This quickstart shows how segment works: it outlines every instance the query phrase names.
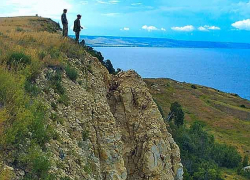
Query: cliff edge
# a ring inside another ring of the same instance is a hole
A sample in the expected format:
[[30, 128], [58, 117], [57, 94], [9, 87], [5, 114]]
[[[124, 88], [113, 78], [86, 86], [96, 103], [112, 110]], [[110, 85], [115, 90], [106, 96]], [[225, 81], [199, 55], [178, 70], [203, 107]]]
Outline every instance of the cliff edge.
[[[48, 124], [55, 132], [56, 136], [44, 144], [42, 151], [48, 153], [51, 164], [48, 173], [53, 174], [54, 179], [91, 180], [97, 179], [110, 180], [141, 180], [145, 179], [152, 180], [182, 180], [183, 169], [180, 158], [180, 152], [178, 147], [169, 133], [158, 109], [146, 85], [140, 76], [134, 71], [121, 72], [116, 75], [111, 75], [98, 59], [90, 55], [86, 50], [82, 50], [79, 55], [69, 56], [68, 49], [64, 47], [63, 64], [68, 64], [65, 66], [61, 66], [56, 63], [48, 65], [42, 67], [39, 73], [32, 83], [41, 90], [37, 98], [43, 103], [46, 109], [48, 120]], [[9, 159], [5, 158], [8, 153], [6, 148], [2, 148], [2, 160], [0, 166], [14, 174], [13, 179], [24, 179], [31, 170], [27, 167], [20, 166], [15, 158]], [[77, 78], [70, 78], [69, 67], [77, 73]], [[30, 35], [33, 39], [38, 38], [34, 31]], [[31, 143], [28, 136], [26, 140], [26, 144], [28, 147]], [[59, 34], [52, 38], [61, 38]], [[33, 132], [27, 132], [31, 137]], [[69, 39], [66, 43], [73, 43]], [[58, 90], [60, 86], [63, 91]], [[50, 40], [46, 38], [46, 43]], [[46, 59], [45, 55], [42, 59]]]

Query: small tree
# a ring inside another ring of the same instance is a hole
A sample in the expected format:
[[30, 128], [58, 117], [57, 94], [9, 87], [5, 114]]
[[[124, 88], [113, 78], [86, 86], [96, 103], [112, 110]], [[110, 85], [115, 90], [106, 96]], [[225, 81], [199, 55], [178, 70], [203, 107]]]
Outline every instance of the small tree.
[[170, 122], [173, 118], [174, 120], [175, 125], [179, 126], [178, 127], [184, 124], [184, 113], [181, 106], [178, 102], [175, 102], [171, 104], [170, 111], [168, 118], [168, 119]]

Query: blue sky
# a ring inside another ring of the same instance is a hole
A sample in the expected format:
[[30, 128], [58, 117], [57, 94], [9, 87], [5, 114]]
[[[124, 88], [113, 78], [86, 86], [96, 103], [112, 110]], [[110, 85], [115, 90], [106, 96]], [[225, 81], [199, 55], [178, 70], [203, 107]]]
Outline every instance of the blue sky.
[[[0, 16], [8, 16], [31, 15], [39, 14], [44, 17], [50, 17], [59, 23], [62, 9], [67, 8], [70, 29], [78, 13], [82, 15], [82, 25], [86, 28], [80, 33], [83, 35], [122, 36], [137, 37], [151, 37], [170, 38], [184, 40], [217, 41], [244, 42], [250, 43], [250, 0], [243, 0], [239, 1], [235, 0], [169, 0], [81, 0], [83, 1], [71, 0], [1, 0], [0, 12]], [[69, 34], [73, 34], [72, 29]]]

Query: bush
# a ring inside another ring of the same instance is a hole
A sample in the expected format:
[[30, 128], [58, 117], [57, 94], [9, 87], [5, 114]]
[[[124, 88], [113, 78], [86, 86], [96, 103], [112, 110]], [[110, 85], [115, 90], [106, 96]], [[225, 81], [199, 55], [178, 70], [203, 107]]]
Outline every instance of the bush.
[[174, 120], [175, 125], [179, 126], [178, 127], [184, 124], [184, 113], [181, 106], [178, 102], [175, 102], [171, 104], [169, 116], [169, 118], [170, 122], [173, 118]]
[[239, 166], [241, 162], [242, 159], [240, 155], [234, 147], [223, 144], [224, 145], [219, 144], [215, 143], [217, 144], [214, 144], [211, 154], [211, 155], [214, 160], [220, 167], [235, 168]]
[[65, 92], [65, 90], [61, 83], [62, 79], [62, 74], [61, 70], [59, 70], [57, 69], [55, 73], [50, 73], [50, 72], [46, 74], [46, 77], [49, 81], [49, 86], [54, 89], [54, 91], [60, 95], [63, 95]]
[[31, 64], [31, 58], [32, 57], [28, 56], [22, 52], [14, 52], [10, 54], [7, 61], [7, 65], [10, 67], [18, 68], [16, 67], [21, 66], [25, 67], [27, 65]]
[[66, 74], [69, 78], [70, 79], [75, 82], [78, 76], [78, 74], [76, 70], [68, 65], [65, 67]]
[[204, 124], [198, 122], [194, 122], [189, 128], [182, 126], [178, 128], [171, 123], [170, 124], [172, 132], [173, 137], [180, 149], [182, 162], [186, 170], [184, 175], [186, 179], [195, 180], [212, 179], [216, 180], [220, 180], [221, 178], [219, 167], [223, 167], [232, 168], [236, 167], [240, 165], [241, 159], [240, 155], [235, 148], [224, 144], [219, 144], [214, 142], [214, 137], [208, 134], [204, 129]]
[[239, 107], [243, 108], [246, 108], [246, 106], [244, 104]]
[[194, 85], [191, 85], [191, 88], [196, 89], [198, 88]]
[[24, 179], [48, 179], [50, 175], [48, 173], [49, 170], [51, 165], [48, 157], [47, 154], [43, 153], [41, 149], [37, 146], [34, 144], [28, 149], [28, 152], [20, 157], [20, 162], [22, 165], [22, 166], [26, 167], [31, 171], [28, 171], [25, 175]]
[[23, 32], [24, 30], [22, 28], [18, 27], [16, 29], [17, 32]]

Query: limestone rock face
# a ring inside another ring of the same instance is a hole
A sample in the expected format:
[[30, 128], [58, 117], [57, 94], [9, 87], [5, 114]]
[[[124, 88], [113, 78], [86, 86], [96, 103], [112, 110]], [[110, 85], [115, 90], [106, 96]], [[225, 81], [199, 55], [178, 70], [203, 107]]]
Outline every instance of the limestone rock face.
[[62, 74], [62, 84], [65, 89], [67, 97], [67, 103], [63, 102], [62, 97], [53, 90], [49, 85], [48, 74], [52, 75], [57, 72], [55, 68], [46, 68], [36, 81], [37, 85], [44, 90], [41, 97], [49, 110], [50, 123], [59, 136], [46, 144], [47, 149], [51, 155], [52, 167], [50, 171], [54, 174], [61, 178], [76, 180], [141, 180], [145, 179], [152, 180], [182, 180], [183, 169], [180, 158], [180, 152], [178, 147], [167, 130], [163, 120], [154, 101], [141, 77], [135, 71], [122, 72], [115, 76], [108, 73], [98, 60], [87, 54], [84, 59], [69, 59], [69, 64], [76, 69], [79, 75], [76, 83], [69, 79], [64, 71]]
[[163, 180], [182, 179], [182, 166], [180, 162], [180, 157], [179, 148], [173, 140], [171, 135], [167, 132], [165, 124], [152, 97], [143, 81], [138, 74], [133, 71], [129, 71], [127, 72], [121, 73], [114, 77], [112, 83], [108, 97], [112, 113], [115, 117], [118, 129], [121, 131], [123, 144], [124, 144], [123, 152], [123, 156], [128, 175], [127, 179], [132, 180], [142, 179]]

